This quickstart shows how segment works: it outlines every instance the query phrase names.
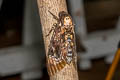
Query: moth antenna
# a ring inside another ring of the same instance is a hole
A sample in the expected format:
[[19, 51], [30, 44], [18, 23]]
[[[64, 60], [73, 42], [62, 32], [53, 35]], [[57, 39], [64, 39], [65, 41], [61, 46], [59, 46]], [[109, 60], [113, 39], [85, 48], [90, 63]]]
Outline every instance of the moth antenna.
[[59, 18], [50, 11], [48, 9], [48, 11], [53, 17], [55, 19], [58, 21], [59, 21]]

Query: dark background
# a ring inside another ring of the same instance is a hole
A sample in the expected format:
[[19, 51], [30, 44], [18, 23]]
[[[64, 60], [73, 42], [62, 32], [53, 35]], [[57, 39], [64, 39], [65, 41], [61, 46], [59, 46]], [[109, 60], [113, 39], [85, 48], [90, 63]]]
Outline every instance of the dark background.
[[0, 48], [11, 46], [16, 45], [20, 45], [22, 41], [22, 34], [23, 18], [24, 4], [24, 0], [3, 0], [3, 2], [0, 12]]

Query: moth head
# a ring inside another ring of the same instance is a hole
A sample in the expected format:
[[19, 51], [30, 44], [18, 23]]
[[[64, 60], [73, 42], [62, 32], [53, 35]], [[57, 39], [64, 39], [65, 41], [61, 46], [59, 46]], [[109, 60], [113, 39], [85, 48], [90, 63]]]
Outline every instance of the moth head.
[[66, 26], [67, 25], [72, 25], [72, 19], [70, 15], [66, 12], [65, 11], [61, 11], [59, 14], [59, 17], [62, 25]]

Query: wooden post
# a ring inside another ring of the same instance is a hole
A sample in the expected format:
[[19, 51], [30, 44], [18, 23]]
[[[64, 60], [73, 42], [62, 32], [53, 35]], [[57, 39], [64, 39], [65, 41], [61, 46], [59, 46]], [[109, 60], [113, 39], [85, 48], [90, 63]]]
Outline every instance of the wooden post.
[[[50, 13], [50, 12], [57, 16], [58, 17], [59, 12], [62, 11], [69, 12], [67, 11], [66, 0], [37, 0], [38, 4], [39, 11], [41, 23], [42, 24], [42, 28], [44, 41], [46, 53], [46, 58], [48, 54], [48, 48], [50, 47], [48, 47], [50, 43], [50, 40], [52, 35], [51, 35], [48, 37], [45, 36], [49, 33], [49, 32], [51, 29], [53, 25], [53, 24], [57, 22]], [[72, 63], [69, 65], [67, 65], [61, 70], [54, 75], [50, 75], [50, 80], [78, 80], [77, 66], [76, 68], [77, 64], [77, 58], [75, 58], [75, 63], [76, 64]]]

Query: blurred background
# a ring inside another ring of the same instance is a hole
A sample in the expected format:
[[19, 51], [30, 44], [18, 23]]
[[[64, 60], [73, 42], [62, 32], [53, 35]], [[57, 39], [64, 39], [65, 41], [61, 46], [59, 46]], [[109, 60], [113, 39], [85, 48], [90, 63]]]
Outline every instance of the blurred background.
[[[40, 22], [38, 9], [36, 0], [0, 0], [0, 80], [49, 80], [49, 76], [48, 76], [45, 64], [45, 55], [44, 44], [42, 36], [41, 26]], [[66, 0], [67, 2], [68, 10], [74, 20], [75, 26], [77, 44], [78, 56], [78, 69], [80, 80], [104, 80], [106, 76], [107, 72], [114, 57], [115, 53], [117, 49], [117, 45], [120, 39], [120, 7], [119, 2], [120, 4], [120, 0]], [[114, 75], [113, 80], [119, 80], [120, 78], [119, 73], [120, 71], [119, 64]]]

